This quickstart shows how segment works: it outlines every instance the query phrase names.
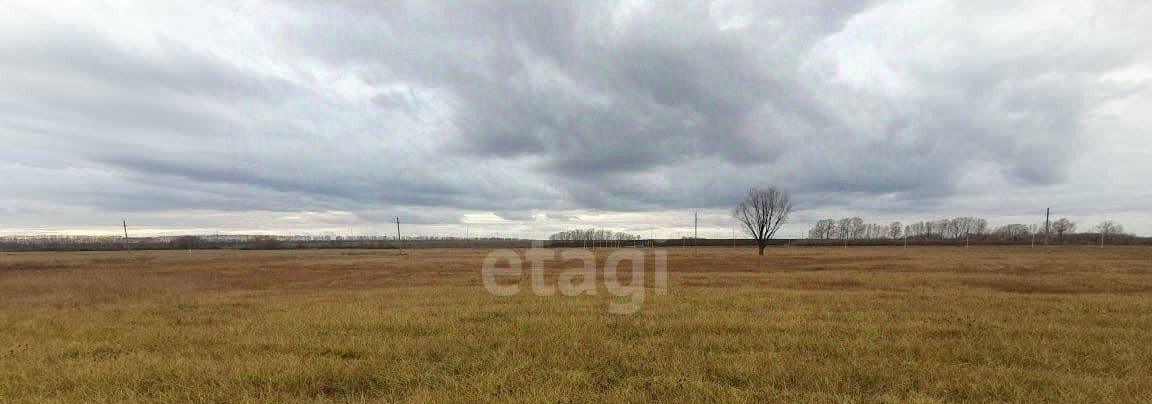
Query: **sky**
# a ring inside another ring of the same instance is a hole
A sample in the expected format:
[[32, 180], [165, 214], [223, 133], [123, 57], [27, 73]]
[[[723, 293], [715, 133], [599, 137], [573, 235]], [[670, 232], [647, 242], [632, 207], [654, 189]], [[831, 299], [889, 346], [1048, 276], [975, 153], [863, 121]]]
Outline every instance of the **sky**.
[[779, 237], [799, 237], [816, 219], [858, 216], [877, 223], [978, 215], [995, 225], [1042, 222], [1045, 208], [1088, 229], [1102, 220], [1115, 220], [1136, 234], [1152, 235], [1152, 24], [1152, 2], [1135, 0], [649, 1], [100, 1], [2, 0], [0, 9], [0, 234], [113, 234], [125, 219], [135, 234], [233, 233], [390, 235], [398, 216], [410, 235], [542, 237], [564, 229], [598, 227], [664, 238], [690, 234], [697, 211], [701, 237], [731, 237], [735, 224], [729, 213], [751, 187], [777, 186], [788, 191], [796, 208]]

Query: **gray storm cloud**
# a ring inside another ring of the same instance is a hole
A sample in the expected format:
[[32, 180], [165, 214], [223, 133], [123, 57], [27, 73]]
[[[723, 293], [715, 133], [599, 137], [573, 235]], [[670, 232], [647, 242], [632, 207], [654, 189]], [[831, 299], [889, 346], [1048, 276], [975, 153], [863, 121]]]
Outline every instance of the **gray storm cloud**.
[[862, 207], [872, 210], [972, 208], [973, 193], [1036, 192], [1077, 181], [1076, 167], [1099, 137], [1094, 119], [1119, 102], [1147, 106], [1152, 65], [1148, 5], [1134, 2], [1017, 3], [890, 1], [293, 2], [211, 3], [187, 10], [155, 3], [55, 6], [34, 2], [5, 4], [0, 29], [0, 175], [0, 225], [66, 224], [69, 215], [17, 214], [35, 208], [65, 212], [179, 212], [193, 210], [293, 212], [314, 211], [354, 212], [349, 220], [386, 221], [391, 211], [408, 212], [423, 223], [457, 223], [464, 212], [484, 211], [509, 220], [530, 220], [532, 211], [598, 210], [619, 212], [728, 207], [750, 186], [774, 182], [792, 190], [805, 209]]

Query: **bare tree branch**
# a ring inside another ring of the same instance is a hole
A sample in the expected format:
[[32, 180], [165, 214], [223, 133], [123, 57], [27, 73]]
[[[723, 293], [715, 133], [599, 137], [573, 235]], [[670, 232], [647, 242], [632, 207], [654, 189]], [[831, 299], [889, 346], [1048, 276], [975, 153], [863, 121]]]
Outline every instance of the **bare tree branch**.
[[773, 186], [763, 189], [753, 188], [749, 190], [746, 199], [733, 210], [732, 214], [743, 226], [744, 230], [756, 240], [758, 248], [759, 255], [763, 255], [764, 250], [768, 242], [786, 221], [793, 207], [787, 193]]

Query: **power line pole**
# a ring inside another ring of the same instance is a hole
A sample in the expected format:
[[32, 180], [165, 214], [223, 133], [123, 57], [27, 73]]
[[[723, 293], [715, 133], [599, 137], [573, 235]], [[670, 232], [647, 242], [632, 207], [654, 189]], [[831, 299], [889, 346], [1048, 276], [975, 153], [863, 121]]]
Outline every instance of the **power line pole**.
[[1045, 231], [1045, 246], [1049, 245], [1050, 237], [1050, 208], [1048, 208], [1046, 212]]
[[693, 253], [696, 254], [698, 243], [698, 212], [694, 212], [694, 231], [693, 242], [694, 248]]
[[132, 251], [131, 250], [130, 241], [127, 230], [126, 224], [126, 220], [123, 220], [122, 222], [124, 233], [125, 246], [128, 252]]
[[400, 231], [400, 221], [398, 217], [396, 217], [396, 218], [397, 240], [399, 245], [400, 253], [402, 255], [404, 255], [404, 250], [403, 243]]

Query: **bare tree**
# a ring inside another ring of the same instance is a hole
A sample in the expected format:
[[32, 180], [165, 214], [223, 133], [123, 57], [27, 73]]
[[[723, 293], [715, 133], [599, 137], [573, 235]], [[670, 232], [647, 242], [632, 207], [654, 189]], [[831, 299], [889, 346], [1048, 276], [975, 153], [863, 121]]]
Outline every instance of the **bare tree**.
[[1052, 230], [1057, 233], [1058, 239], [1062, 241], [1065, 234], [1071, 234], [1075, 232], [1076, 224], [1068, 219], [1066, 218], [1061, 218], [1051, 224]]
[[829, 219], [823, 219], [815, 223], [809, 233], [809, 238], [821, 240], [833, 239], [836, 226], [835, 220]]
[[1112, 234], [1124, 234], [1124, 227], [1116, 222], [1106, 220], [1102, 222], [1096, 226], [1096, 230], [1100, 233], [1101, 237], [1101, 248], [1103, 248], [1106, 236]]
[[902, 232], [904, 228], [901, 222], [894, 222], [889, 225], [888, 234], [889, 239], [898, 239], [902, 236]]
[[852, 236], [854, 226], [851, 218], [844, 218], [839, 220], [836, 229], [837, 238], [842, 239], [850, 239]]
[[763, 189], [753, 188], [749, 190], [746, 199], [733, 210], [732, 215], [744, 226], [744, 230], [756, 240], [759, 255], [763, 255], [768, 242], [786, 221], [793, 207], [788, 194], [773, 186]]
[[1027, 225], [1021, 224], [1010, 224], [997, 228], [993, 233], [1003, 239], [1022, 238], [1030, 236], [1034, 232]]
[[987, 220], [980, 218], [975, 218], [972, 225], [971, 229], [971, 234], [980, 235], [986, 235], [989, 231], [989, 224]]
[[856, 217], [850, 219], [851, 227], [850, 238], [857, 239], [861, 239], [865, 238], [866, 225], [862, 218]]
[[1124, 227], [1116, 222], [1110, 221], [1103, 221], [1096, 227], [1096, 231], [1100, 233], [1105, 235], [1114, 234], [1120, 234], [1124, 232]]

